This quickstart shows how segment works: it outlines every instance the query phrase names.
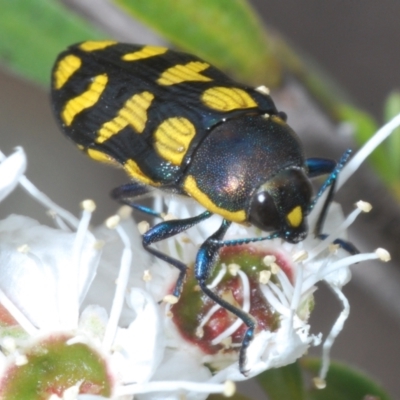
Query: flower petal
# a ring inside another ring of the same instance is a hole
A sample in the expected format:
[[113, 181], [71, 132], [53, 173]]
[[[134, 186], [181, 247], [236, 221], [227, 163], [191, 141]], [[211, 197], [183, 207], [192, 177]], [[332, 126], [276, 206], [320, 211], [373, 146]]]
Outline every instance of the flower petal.
[[30, 321], [40, 329], [69, 329], [77, 326], [78, 318], [79, 294], [87, 286], [85, 281], [91, 278], [97, 266], [99, 257], [99, 251], [95, 249], [95, 238], [87, 233], [80, 254], [79, 265], [74, 265], [72, 250], [76, 234], [40, 225], [37, 221], [27, 217], [15, 215], [11, 215], [4, 220], [0, 221], [0, 287], [8, 297]]
[[26, 156], [24, 150], [19, 146], [14, 153], [8, 157], [2, 160], [0, 167], [0, 202], [11, 193], [17, 185], [19, 180], [20, 176], [24, 174], [27, 164]]
[[[119, 329], [113, 346], [118, 350], [113, 353], [113, 362], [118, 364], [117, 368], [121, 373], [120, 377], [123, 382], [133, 382], [140, 383], [148, 381], [151, 377], [161, 361], [165, 345], [165, 339], [163, 335], [162, 324], [162, 317], [158, 305], [147, 292], [141, 289], [132, 289], [128, 297], [128, 304], [133, 308], [137, 315], [135, 319], [127, 329]], [[118, 349], [124, 349], [119, 352]]]

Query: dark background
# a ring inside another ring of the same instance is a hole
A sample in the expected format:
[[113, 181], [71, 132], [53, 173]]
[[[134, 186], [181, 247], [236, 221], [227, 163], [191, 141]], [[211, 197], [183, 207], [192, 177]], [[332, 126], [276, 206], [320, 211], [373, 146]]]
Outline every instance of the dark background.
[[328, 1], [308, 0], [286, 0], [282, 1], [250, 0], [258, 11], [260, 16], [269, 26], [273, 27], [306, 56], [310, 56], [314, 60], [338, 82], [351, 96], [356, 104], [373, 113], [377, 117], [381, 117], [383, 102], [391, 90], [400, 88], [400, 51], [399, 47], [400, 31], [400, 2], [396, 0], [332, 0]]
[[[306, 57], [311, 57], [345, 89], [357, 105], [373, 113], [377, 119], [381, 119], [384, 100], [390, 91], [399, 86], [400, 54], [399, 48], [400, 30], [400, 4], [397, 0], [345, 1], [289, 0], [279, 1], [253, 0], [254, 6], [267, 25], [276, 29]], [[28, 155], [29, 164], [27, 176], [55, 201], [75, 214], [79, 214], [79, 202], [86, 198], [94, 198], [98, 204], [97, 223], [115, 211], [115, 205], [108, 197], [109, 189], [127, 181], [123, 173], [93, 162], [82, 155], [60, 134], [51, 114], [47, 93], [33, 84], [21, 80], [4, 70], [0, 70], [0, 149], [9, 154], [16, 145], [23, 145]], [[350, 318], [342, 334], [333, 347], [333, 357], [349, 363], [366, 371], [378, 379], [395, 398], [400, 398], [400, 313], [394, 312], [400, 305], [400, 282], [386, 274], [390, 267], [379, 263], [357, 265], [356, 278], [344, 289], [352, 307]], [[319, 290], [316, 296], [316, 308], [313, 318], [314, 331], [329, 329], [339, 309], [337, 302], [328, 290]], [[43, 209], [30, 200], [19, 190], [0, 205], [0, 218], [12, 212], [31, 215], [44, 222], [48, 222]], [[377, 299], [376, 294], [385, 293], [387, 280], [394, 286], [390, 300], [382, 303]], [[368, 285], [358, 275], [374, 269], [377, 273]], [[400, 264], [397, 258], [393, 263], [394, 269]], [[375, 245], [385, 247], [385, 243], [378, 241]], [[367, 228], [374, 230], [374, 222]]]

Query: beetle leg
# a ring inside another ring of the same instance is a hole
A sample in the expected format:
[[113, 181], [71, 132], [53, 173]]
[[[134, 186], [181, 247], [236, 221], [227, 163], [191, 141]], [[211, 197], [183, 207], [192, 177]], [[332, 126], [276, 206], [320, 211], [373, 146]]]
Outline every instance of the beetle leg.
[[142, 242], [143, 246], [148, 252], [179, 269], [180, 273], [173, 293], [175, 297], [179, 297], [187, 270], [187, 266], [175, 258], [171, 257], [160, 251], [149, 246], [150, 245], [178, 234], [190, 228], [213, 215], [210, 211], [205, 211], [197, 216], [185, 219], [170, 220], [159, 223], [144, 233]]
[[338, 163], [332, 160], [319, 158], [311, 158], [306, 160], [306, 164], [308, 168], [308, 176], [313, 177], [329, 173], [329, 175], [319, 190], [317, 194], [309, 206], [309, 212], [313, 209], [316, 203], [329, 187], [329, 190], [325, 200], [314, 231], [315, 235], [320, 235], [329, 207], [333, 199], [336, 182], [340, 172], [347, 161], [351, 153], [349, 148], [343, 155]]
[[[306, 160], [306, 164], [308, 168], [308, 177], [314, 177], [329, 173], [329, 175], [319, 190], [317, 194], [311, 203], [310, 202], [309, 211], [311, 211], [318, 200], [328, 188], [335, 184], [340, 172], [343, 168], [349, 158], [351, 153], [351, 149], [347, 149], [337, 164], [334, 160], [315, 158], [311, 158]], [[333, 194], [332, 196], [328, 196], [331, 203]]]
[[116, 188], [111, 191], [111, 197], [121, 203], [129, 206], [139, 211], [151, 216], [161, 218], [160, 214], [151, 208], [146, 206], [135, 203], [133, 199], [136, 199], [152, 192], [152, 188], [144, 184], [136, 182], [131, 182], [131, 183], [120, 186]]
[[[329, 208], [329, 207], [333, 200], [337, 179], [340, 172], [346, 163], [352, 151], [348, 149], [343, 155], [339, 162], [337, 164], [334, 160], [319, 158], [310, 158], [305, 161], [308, 168], [308, 177], [315, 177], [320, 175], [329, 173], [330, 174], [321, 187], [310, 206], [309, 211], [314, 207], [317, 201], [327, 189], [329, 187], [327, 195], [315, 226], [314, 232], [315, 236], [323, 240], [328, 236], [322, 233], [323, 227]], [[341, 239], [337, 239], [332, 243], [338, 245], [349, 253], [352, 254], [358, 254], [359, 252], [357, 248], [350, 242]]]
[[307, 160], [306, 158], [306, 163], [308, 171], [307, 175], [311, 178], [330, 173], [334, 170], [337, 164], [337, 162], [333, 160], [329, 159], [321, 158], [308, 158]]
[[247, 327], [247, 329], [243, 339], [239, 357], [239, 370], [244, 376], [248, 373], [245, 369], [246, 357], [246, 351], [254, 336], [254, 333], [256, 322], [251, 315], [236, 307], [224, 300], [216, 294], [208, 287], [206, 282], [210, 275], [217, 259], [220, 248], [224, 245], [223, 237], [230, 226], [231, 222], [224, 219], [219, 229], [202, 244], [197, 254], [195, 266], [195, 276], [198, 283], [203, 292], [211, 299], [225, 309], [240, 318]]

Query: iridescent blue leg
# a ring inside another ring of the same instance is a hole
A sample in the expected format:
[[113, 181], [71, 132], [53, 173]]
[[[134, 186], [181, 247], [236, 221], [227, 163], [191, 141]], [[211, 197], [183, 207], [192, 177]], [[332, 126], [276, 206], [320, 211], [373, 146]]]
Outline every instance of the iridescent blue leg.
[[232, 222], [225, 220], [224, 219], [219, 229], [204, 242], [200, 248], [197, 254], [195, 266], [195, 276], [202, 291], [211, 299], [224, 308], [240, 318], [247, 327], [247, 329], [243, 339], [239, 357], [239, 371], [245, 376], [247, 372], [245, 369], [246, 359], [246, 351], [254, 336], [254, 330], [257, 323], [251, 315], [236, 307], [224, 300], [210, 289], [207, 285], [207, 281], [210, 276], [214, 266], [217, 260], [220, 248], [226, 244], [222, 239]]
[[178, 260], [171, 257], [149, 246], [150, 245], [178, 234], [190, 228], [208, 218], [213, 214], [208, 211], [206, 211], [197, 216], [185, 219], [181, 219], [165, 221], [162, 222], [149, 229], [143, 236], [142, 243], [144, 248], [149, 252], [160, 259], [178, 268], [180, 272], [173, 294], [179, 298], [187, 271], [187, 266]]
[[[315, 236], [324, 239], [328, 236], [322, 233], [323, 227], [329, 208], [329, 207], [333, 200], [337, 179], [340, 172], [343, 168], [351, 154], [351, 150], [348, 149], [337, 164], [334, 160], [316, 158], [312, 158], [305, 160], [309, 171], [308, 176], [313, 177], [329, 173], [329, 175], [315, 197], [313, 201], [310, 205], [309, 210], [311, 211], [320, 197], [329, 187], [329, 190], [316, 224], [314, 231]], [[340, 239], [336, 239], [332, 244], [337, 244], [349, 253], [352, 254], [358, 254], [359, 252], [353, 244], [347, 241]]]
[[139, 211], [151, 216], [161, 218], [160, 214], [151, 208], [135, 203], [134, 200], [147, 194], [151, 192], [151, 189], [146, 185], [137, 182], [133, 182], [128, 184], [123, 185], [116, 188], [111, 191], [111, 197], [116, 200], [123, 204], [127, 205]]
[[[173, 293], [176, 297], [180, 296], [187, 269], [186, 265], [178, 260], [171, 257], [154, 248], [150, 247], [151, 244], [164, 240], [186, 230], [208, 218], [213, 214], [207, 211], [197, 216], [185, 219], [165, 221], [159, 223], [150, 229], [143, 235], [142, 240], [143, 247], [150, 253], [162, 260], [170, 264], [179, 269], [180, 273]], [[156, 212], [152, 208], [134, 203], [138, 198], [147, 194], [152, 190], [148, 186], [140, 183], [133, 182], [119, 187], [115, 189], [111, 192], [111, 196], [120, 202], [151, 216], [161, 218], [160, 213]]]

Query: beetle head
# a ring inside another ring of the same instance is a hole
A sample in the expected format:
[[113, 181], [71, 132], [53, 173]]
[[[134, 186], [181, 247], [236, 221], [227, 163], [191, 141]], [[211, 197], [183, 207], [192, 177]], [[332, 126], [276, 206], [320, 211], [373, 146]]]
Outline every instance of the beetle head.
[[252, 224], [264, 231], [272, 231], [276, 232], [285, 240], [291, 243], [296, 243], [306, 238], [308, 227], [305, 217], [307, 214], [312, 195], [312, 185], [302, 169], [287, 169], [281, 171], [259, 187], [254, 193], [250, 201], [248, 209], [248, 221]]

